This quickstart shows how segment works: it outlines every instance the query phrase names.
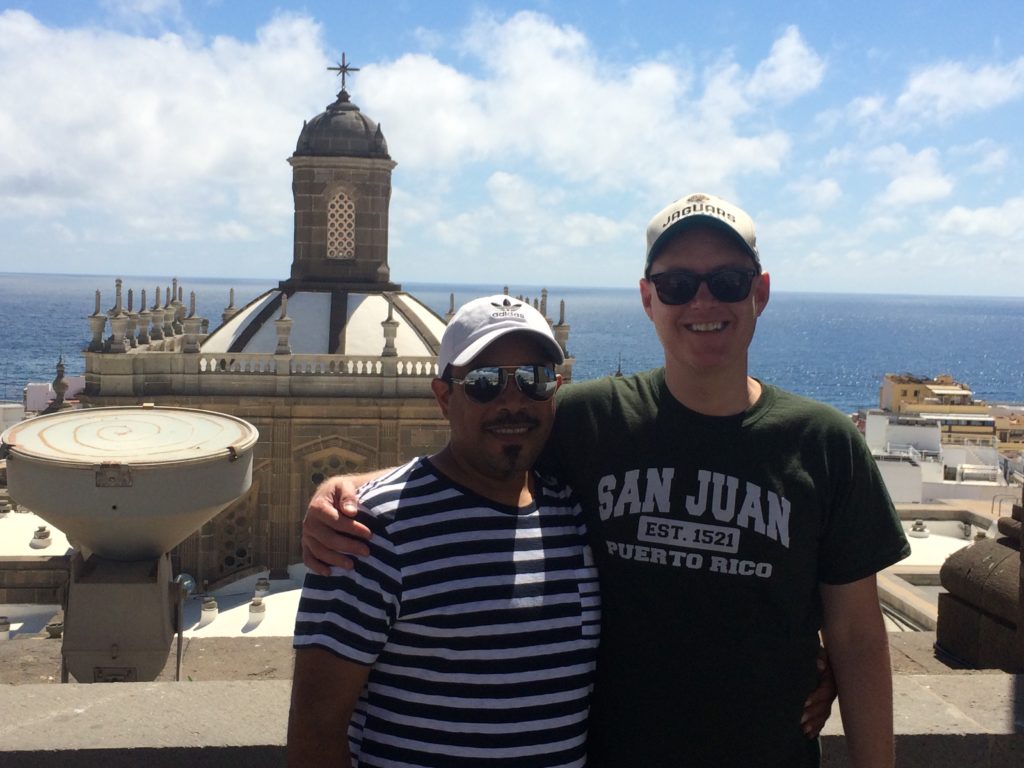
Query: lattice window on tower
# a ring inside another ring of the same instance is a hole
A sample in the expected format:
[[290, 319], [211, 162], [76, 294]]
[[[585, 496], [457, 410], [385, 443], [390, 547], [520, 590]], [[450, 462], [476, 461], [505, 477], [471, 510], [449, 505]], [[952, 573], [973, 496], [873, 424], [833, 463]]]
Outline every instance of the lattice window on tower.
[[344, 452], [331, 451], [326, 453], [319, 454], [307, 460], [307, 473], [312, 485], [317, 486], [326, 479], [341, 474], [350, 474], [360, 471], [364, 462], [362, 457]]
[[355, 206], [353, 200], [346, 194], [340, 191], [329, 200], [327, 207], [327, 257], [333, 259], [355, 259]]
[[254, 495], [250, 494], [245, 500], [234, 505], [216, 519], [220, 554], [220, 576], [253, 567], [253, 558], [256, 547], [254, 526], [252, 521], [255, 516]]

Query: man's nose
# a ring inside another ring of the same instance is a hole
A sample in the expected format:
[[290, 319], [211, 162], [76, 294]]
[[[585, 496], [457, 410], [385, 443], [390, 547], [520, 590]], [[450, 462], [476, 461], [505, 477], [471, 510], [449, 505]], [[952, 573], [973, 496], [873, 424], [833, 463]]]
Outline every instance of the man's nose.
[[501, 401], [510, 400], [515, 401], [526, 397], [519, 386], [514, 373], [509, 373], [505, 378], [498, 395], [494, 400]]
[[701, 304], [717, 302], [719, 301], [711, 292], [707, 280], [701, 280], [694, 298], [688, 303], [693, 304]]

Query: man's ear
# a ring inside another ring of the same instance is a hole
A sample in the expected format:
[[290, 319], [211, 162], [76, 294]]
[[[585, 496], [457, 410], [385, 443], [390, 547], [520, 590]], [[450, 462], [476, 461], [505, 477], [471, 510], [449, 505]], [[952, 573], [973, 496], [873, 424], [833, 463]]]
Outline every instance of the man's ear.
[[639, 282], [639, 286], [643, 309], [649, 318], [653, 320], [651, 307], [652, 295], [651, 285], [647, 279], [641, 278]]
[[768, 273], [763, 273], [755, 277], [755, 283], [753, 291], [754, 296], [753, 300], [754, 314], [755, 318], [760, 316], [764, 310], [770, 298], [770, 277]]
[[440, 408], [443, 415], [447, 420], [448, 416], [449, 402], [452, 390], [452, 384], [436, 377], [431, 383], [431, 389]]

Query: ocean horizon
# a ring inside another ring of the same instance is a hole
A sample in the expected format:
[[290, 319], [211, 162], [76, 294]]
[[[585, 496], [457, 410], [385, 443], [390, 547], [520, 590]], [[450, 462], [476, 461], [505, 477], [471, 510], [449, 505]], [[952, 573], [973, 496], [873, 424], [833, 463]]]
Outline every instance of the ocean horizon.
[[[963, 297], [891, 294], [805, 293], [776, 291], [760, 320], [750, 352], [750, 373], [764, 381], [829, 404], [846, 413], [877, 405], [879, 388], [885, 373], [910, 373], [926, 377], [947, 373], [970, 387], [977, 398], [992, 403], [1024, 403], [1024, 366], [1013, 343], [1024, 323], [1024, 297]], [[0, 273], [0, 313], [6, 326], [0, 337], [0, 400], [20, 400], [23, 386], [30, 381], [52, 381], [58, 357], [63, 357], [68, 375], [81, 374], [85, 366], [81, 353], [90, 337], [88, 318], [95, 309], [95, 290], [100, 290], [103, 311], [114, 305], [114, 276], [99, 275]], [[626, 374], [661, 366], [664, 357], [653, 328], [641, 307], [637, 287], [608, 288], [548, 286], [547, 316], [558, 322], [561, 302], [565, 303], [565, 321], [571, 326], [568, 349], [575, 358], [574, 379], [580, 381], [621, 371]], [[197, 314], [210, 319], [211, 329], [217, 326], [233, 287], [237, 308], [279, 283], [276, 279], [179, 278], [187, 305], [191, 291], [196, 293]], [[443, 317], [454, 294], [455, 306], [477, 296], [503, 292], [505, 285], [405, 283], [401, 286]], [[131, 288], [137, 308], [144, 288], [151, 306], [155, 289], [170, 285], [170, 278], [123, 276], [125, 296]], [[541, 285], [508, 285], [510, 294], [539, 300]]]

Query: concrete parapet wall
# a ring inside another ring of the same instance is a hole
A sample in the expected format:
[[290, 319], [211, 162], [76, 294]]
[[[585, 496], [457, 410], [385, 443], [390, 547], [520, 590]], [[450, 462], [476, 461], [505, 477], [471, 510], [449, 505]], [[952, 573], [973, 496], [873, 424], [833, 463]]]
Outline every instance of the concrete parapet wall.
[[[225, 765], [283, 766], [290, 680], [270, 680], [257, 682], [231, 681], [76, 685], [28, 685], [0, 687], [0, 750], [5, 768], [46, 768], [69, 765], [113, 767], [143, 765], [152, 768], [187, 766], [194, 768]], [[967, 673], [935, 675], [897, 675], [894, 680], [898, 764], [903, 768], [939, 768], [969, 766], [1017, 768], [1024, 763], [1024, 676]], [[845, 768], [847, 761], [840, 717], [833, 716], [822, 737], [823, 767]]]
[[65, 555], [60, 556], [38, 556], [8, 557], [0, 558], [0, 603], [60, 604], [63, 588], [68, 581], [69, 569], [69, 558]]
[[72, 765], [113, 767], [145, 765], [149, 768], [239, 765], [252, 766], [283, 766], [290, 680], [276, 680], [259, 682], [231, 681], [196, 682], [41, 685], [6, 686], [0, 689], [0, 710], [5, 713], [0, 725], [0, 751], [4, 768], [40, 768]]
[[11, 768], [48, 768], [72, 766], [87, 768], [136, 768], [143, 766], [150, 768], [223, 768], [227, 766], [245, 766], [249, 768], [280, 768], [285, 765], [285, 750], [283, 746], [256, 745], [247, 747], [185, 747], [64, 750], [20, 752], [4, 756], [4, 766]]

